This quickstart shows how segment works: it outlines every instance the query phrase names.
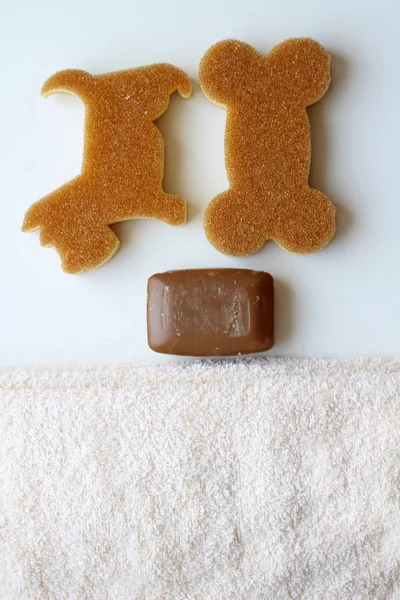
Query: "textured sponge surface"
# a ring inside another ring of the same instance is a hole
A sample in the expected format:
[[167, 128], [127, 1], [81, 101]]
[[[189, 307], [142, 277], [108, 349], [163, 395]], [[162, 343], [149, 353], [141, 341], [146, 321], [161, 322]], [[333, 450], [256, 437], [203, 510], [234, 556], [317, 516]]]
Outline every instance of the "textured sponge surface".
[[230, 188], [213, 199], [207, 207], [204, 220], [205, 232], [211, 243], [220, 251], [230, 255], [246, 255], [258, 251], [268, 239], [273, 239], [284, 249], [298, 253], [310, 253], [322, 249], [335, 234], [335, 208], [327, 197], [308, 185], [311, 156], [311, 139], [309, 122], [306, 108], [317, 101], [324, 95], [330, 84], [330, 56], [320, 44], [310, 39], [288, 39], [275, 47], [268, 56], [263, 56], [248, 44], [235, 40], [225, 40], [214, 45], [205, 54], [200, 65], [200, 84], [207, 97], [213, 102], [228, 109], [225, 138], [225, 159]]
[[182, 198], [165, 193], [162, 188], [164, 157], [164, 147], [162, 135], [153, 122], [164, 113], [168, 106], [170, 94], [177, 91], [185, 98], [191, 96], [191, 84], [185, 72], [169, 64], [156, 65], [95, 76], [81, 70], [67, 70], [56, 73], [45, 82], [41, 93], [45, 97], [56, 92], [69, 92], [78, 95], [84, 102], [86, 109], [84, 154], [81, 174], [77, 177], [30, 207], [26, 214], [23, 226], [24, 230], [41, 229], [41, 245], [54, 245], [59, 252], [64, 270], [73, 273], [97, 267], [109, 260], [119, 247], [119, 240], [108, 225], [119, 221], [136, 218], [156, 218], [172, 225], [180, 225], [186, 222], [186, 204]]

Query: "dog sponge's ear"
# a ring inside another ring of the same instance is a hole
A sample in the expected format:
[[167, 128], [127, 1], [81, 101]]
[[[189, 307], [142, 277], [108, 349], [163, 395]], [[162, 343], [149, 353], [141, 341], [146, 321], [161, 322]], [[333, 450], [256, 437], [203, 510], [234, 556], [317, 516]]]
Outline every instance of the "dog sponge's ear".
[[[165, 63], [162, 63], [133, 69], [128, 72], [120, 72], [124, 79], [120, 81], [118, 89], [120, 97], [130, 100], [138, 106], [149, 119], [154, 120], [161, 116], [164, 113], [168, 106], [170, 95], [177, 91], [184, 98], [189, 98], [192, 91], [192, 85], [188, 76], [185, 72], [170, 64]], [[119, 72], [105, 76], [109, 84], [112, 77], [119, 78]], [[125, 73], [130, 73], [128, 78]]]
[[330, 56], [320, 43], [308, 38], [294, 38], [285, 41], [273, 48], [267, 59], [268, 66], [276, 78], [277, 84], [282, 90], [286, 99], [304, 104], [308, 106], [319, 100], [326, 92], [330, 83]]
[[254, 75], [255, 67], [260, 61], [261, 57], [252, 47], [245, 43], [240, 41], [228, 39], [217, 43], [209, 48], [203, 57], [200, 64], [199, 73], [200, 84], [202, 89], [205, 94], [212, 102], [222, 105], [226, 105], [239, 96], [248, 90], [250, 78]]

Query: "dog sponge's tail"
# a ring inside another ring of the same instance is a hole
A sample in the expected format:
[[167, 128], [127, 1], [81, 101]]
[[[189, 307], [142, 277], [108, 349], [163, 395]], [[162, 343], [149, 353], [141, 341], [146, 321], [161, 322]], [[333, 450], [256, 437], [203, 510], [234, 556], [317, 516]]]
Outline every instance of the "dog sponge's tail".
[[89, 89], [93, 78], [88, 72], [82, 70], [72, 69], [67, 69], [56, 73], [49, 77], [42, 87], [41, 94], [45, 98], [54, 93], [61, 92], [65, 92], [72, 93], [80, 97], [84, 97]]

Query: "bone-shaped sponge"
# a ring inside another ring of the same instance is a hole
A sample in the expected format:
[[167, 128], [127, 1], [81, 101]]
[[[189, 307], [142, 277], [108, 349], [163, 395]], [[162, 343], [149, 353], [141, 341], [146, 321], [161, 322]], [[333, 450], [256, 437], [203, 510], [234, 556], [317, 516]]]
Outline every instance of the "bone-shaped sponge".
[[212, 102], [227, 108], [227, 118], [225, 138], [225, 159], [230, 188], [210, 201], [205, 213], [204, 225], [207, 238], [219, 251], [231, 255], [248, 255], [260, 249], [268, 239], [273, 239], [284, 249], [297, 253], [310, 253], [322, 249], [333, 237], [335, 230], [335, 208], [328, 198], [308, 185], [311, 155], [310, 130], [306, 107], [316, 102], [325, 94], [330, 82], [330, 56], [320, 44], [310, 39], [290, 39], [276, 46], [268, 56], [263, 56], [250, 46], [240, 41], [228, 40], [217, 43], [206, 52], [200, 64], [200, 84], [205, 94]]
[[170, 95], [177, 90], [184, 99], [190, 97], [192, 88], [189, 78], [183, 71], [169, 64], [156, 64], [150, 66], [95, 76], [81, 70], [67, 70], [56, 73], [47, 80], [41, 90], [44, 97], [56, 92], [72, 92], [82, 99], [86, 108], [84, 154], [81, 174], [31, 206], [25, 215], [23, 231], [40, 229], [42, 245], [55, 247], [61, 256], [63, 269], [71, 274], [99, 267], [110, 259], [119, 247], [119, 240], [108, 224], [135, 218], [155, 218], [172, 225], [180, 225], [186, 223], [186, 202], [178, 196], [167, 194], [162, 189], [164, 158], [164, 147], [162, 135], [153, 122], [164, 113], [168, 106]]

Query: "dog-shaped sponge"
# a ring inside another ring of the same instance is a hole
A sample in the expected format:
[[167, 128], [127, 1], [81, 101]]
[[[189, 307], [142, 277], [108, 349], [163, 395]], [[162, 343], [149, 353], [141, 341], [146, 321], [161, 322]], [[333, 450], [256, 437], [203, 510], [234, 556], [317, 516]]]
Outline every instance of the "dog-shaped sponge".
[[61, 256], [63, 269], [67, 272], [74, 273], [95, 268], [109, 260], [119, 247], [119, 240], [108, 224], [135, 218], [156, 218], [174, 226], [186, 223], [186, 203], [182, 198], [165, 193], [162, 188], [164, 157], [164, 147], [162, 135], [153, 122], [164, 113], [168, 106], [170, 95], [177, 90], [184, 98], [190, 97], [192, 87], [187, 75], [179, 69], [169, 64], [156, 64], [150, 66], [96, 76], [80, 70], [67, 70], [56, 73], [47, 80], [41, 90], [44, 97], [56, 92], [70, 92], [80, 96], [86, 108], [84, 154], [81, 174], [30, 207], [25, 216], [23, 230], [41, 229], [41, 245], [54, 245]]
[[204, 220], [205, 232], [210, 242], [221, 252], [231, 255], [248, 255], [260, 249], [268, 239], [273, 239], [284, 249], [297, 253], [309, 253], [322, 249], [335, 234], [335, 209], [329, 199], [320, 192], [308, 186], [311, 155], [311, 136], [306, 107], [316, 102], [324, 95], [330, 84], [330, 56], [321, 45], [310, 39], [289, 39], [275, 47], [268, 56], [263, 56], [250, 46], [240, 41], [228, 40], [217, 43], [206, 52], [200, 64], [200, 84], [206, 96], [213, 102], [227, 108], [225, 143], [226, 165], [230, 188], [213, 199], [206, 209]]

